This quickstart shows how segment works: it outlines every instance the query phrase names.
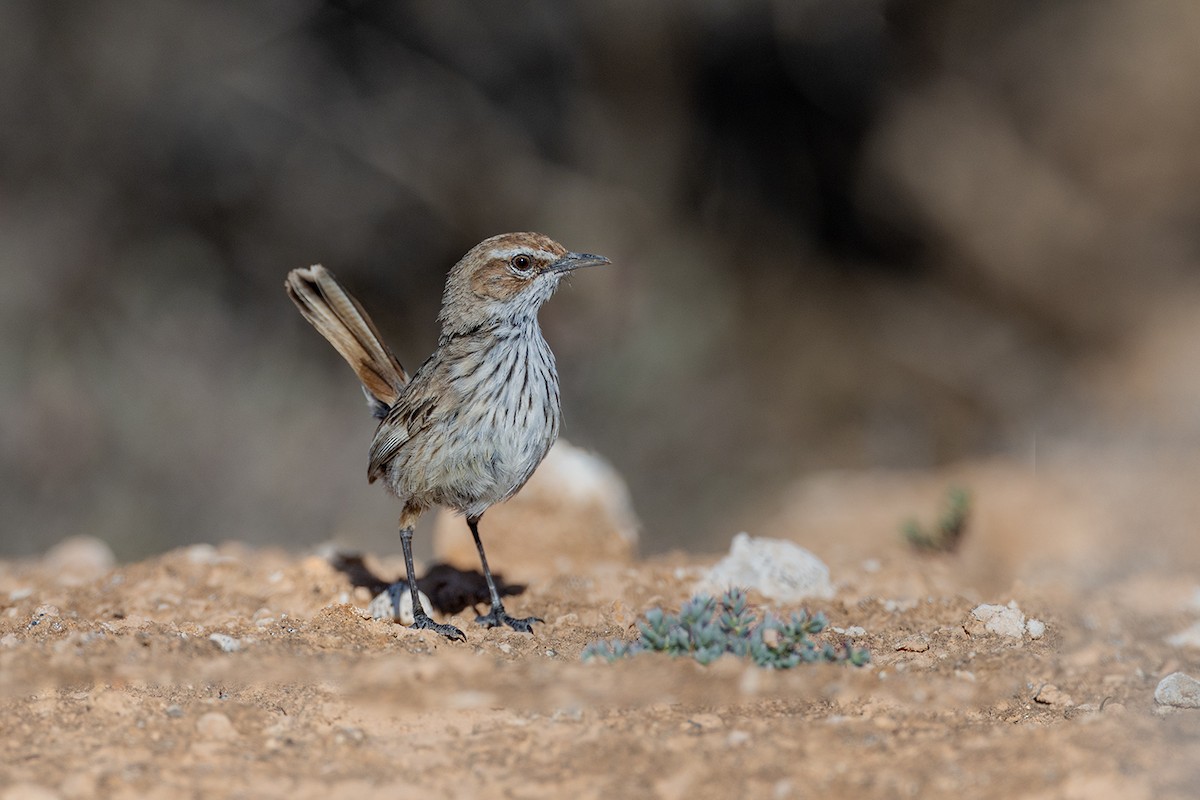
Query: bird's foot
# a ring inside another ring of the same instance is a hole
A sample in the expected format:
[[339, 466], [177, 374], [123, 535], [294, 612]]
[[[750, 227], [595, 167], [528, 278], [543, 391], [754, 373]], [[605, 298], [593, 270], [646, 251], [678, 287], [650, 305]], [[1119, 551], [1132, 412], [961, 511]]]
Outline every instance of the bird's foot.
[[423, 614], [416, 617], [414, 623], [408, 627], [417, 630], [432, 630], [453, 641], [466, 641], [465, 634], [458, 628], [448, 624], [441, 624], [437, 623], [427, 615]]
[[517, 631], [531, 633], [533, 623], [544, 622], [540, 617], [515, 618], [509, 615], [502, 606], [494, 606], [487, 615], [478, 615], [475, 622], [489, 628], [507, 625]]

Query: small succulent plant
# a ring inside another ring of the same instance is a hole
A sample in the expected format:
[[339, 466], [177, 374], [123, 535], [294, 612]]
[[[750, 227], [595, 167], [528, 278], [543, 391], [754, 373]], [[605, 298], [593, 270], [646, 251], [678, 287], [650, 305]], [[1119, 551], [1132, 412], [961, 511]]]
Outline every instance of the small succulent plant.
[[702, 664], [708, 664], [727, 653], [750, 659], [759, 666], [776, 669], [792, 668], [802, 663], [825, 662], [848, 662], [860, 667], [870, 661], [869, 651], [846, 642], [839, 646], [818, 642], [811, 638], [825, 629], [828, 623], [822, 614], [794, 613], [786, 621], [766, 611], [760, 622], [749, 608], [745, 592], [735, 587], [717, 599], [702, 594], [685, 603], [678, 614], [669, 614], [658, 608], [651, 609], [637, 625], [640, 635], [635, 641], [615, 639], [594, 642], [585, 647], [582, 656], [585, 661], [600, 660], [611, 662], [643, 652], [665, 652], [674, 656], [690, 656]]
[[961, 487], [952, 487], [947, 491], [944, 510], [935, 527], [931, 530], [926, 529], [914, 519], [906, 520], [901, 527], [901, 531], [908, 542], [918, 550], [925, 552], [955, 552], [966, 532], [970, 514], [971, 500], [969, 492]]

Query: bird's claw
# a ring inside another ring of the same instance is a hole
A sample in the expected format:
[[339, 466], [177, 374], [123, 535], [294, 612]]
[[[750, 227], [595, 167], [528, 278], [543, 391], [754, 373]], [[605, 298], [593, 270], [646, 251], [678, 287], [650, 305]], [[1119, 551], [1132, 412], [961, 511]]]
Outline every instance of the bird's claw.
[[466, 636], [461, 630], [454, 626], [447, 624], [441, 624], [437, 623], [425, 614], [416, 618], [413, 624], [409, 628], [417, 630], [432, 630], [453, 641], [466, 641]]
[[542, 623], [542, 619], [537, 617], [515, 618], [509, 615], [502, 607], [498, 608], [493, 607], [489, 614], [477, 616], [476, 623], [491, 628], [506, 625], [519, 632], [532, 633], [532, 623]]

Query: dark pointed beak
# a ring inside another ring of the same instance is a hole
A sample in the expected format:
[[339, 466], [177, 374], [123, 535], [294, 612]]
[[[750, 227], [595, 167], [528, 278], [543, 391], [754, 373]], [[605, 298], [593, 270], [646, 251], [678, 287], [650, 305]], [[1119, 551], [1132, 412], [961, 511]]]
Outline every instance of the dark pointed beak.
[[550, 265], [547, 269], [548, 272], [566, 272], [585, 267], [602, 265], [611, 263], [609, 259], [603, 256], [591, 254], [568, 252]]

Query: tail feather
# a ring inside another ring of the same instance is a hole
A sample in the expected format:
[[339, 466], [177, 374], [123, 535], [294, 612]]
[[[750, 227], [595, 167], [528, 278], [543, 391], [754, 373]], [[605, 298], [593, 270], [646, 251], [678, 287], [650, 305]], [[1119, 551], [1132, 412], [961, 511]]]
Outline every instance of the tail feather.
[[291, 270], [285, 283], [287, 293], [305, 318], [321, 333], [349, 364], [360, 380], [376, 415], [396, 402], [408, 381], [408, 375], [386, 345], [370, 317], [356, 299], [343, 289], [331, 272], [319, 264], [309, 268]]

